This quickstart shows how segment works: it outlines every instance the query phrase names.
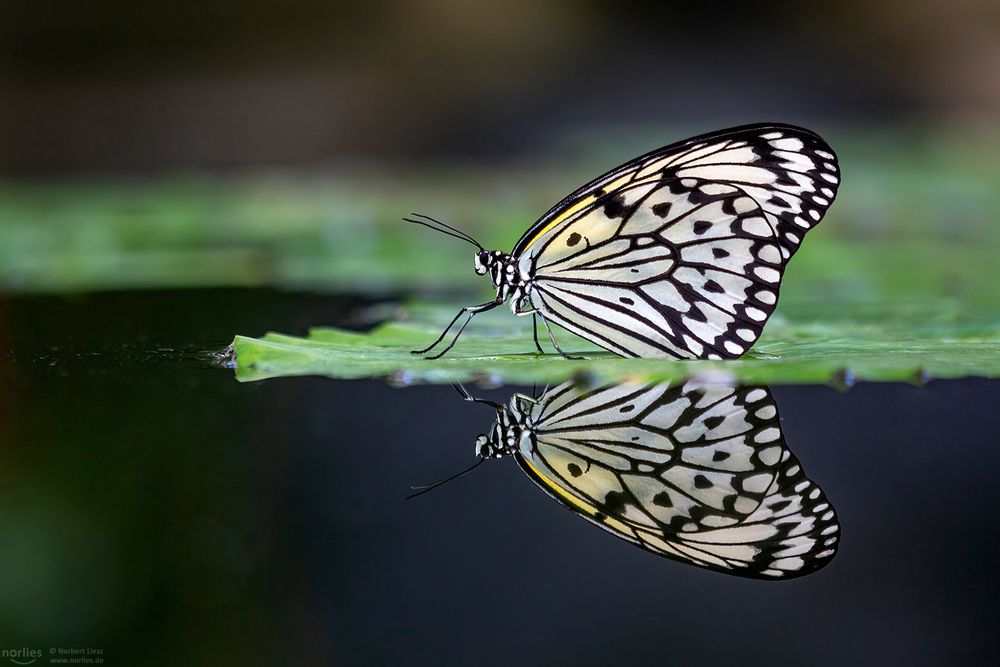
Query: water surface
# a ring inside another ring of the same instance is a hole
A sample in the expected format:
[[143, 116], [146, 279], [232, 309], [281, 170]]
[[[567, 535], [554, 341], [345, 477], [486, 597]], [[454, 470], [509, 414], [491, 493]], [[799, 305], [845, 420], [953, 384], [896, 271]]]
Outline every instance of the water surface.
[[[997, 622], [995, 552], [998, 530], [1000, 440], [991, 424], [1000, 396], [1000, 383], [981, 380], [933, 381], [926, 385], [860, 384], [843, 393], [827, 387], [771, 387], [785, 442], [836, 508], [842, 533], [837, 556], [821, 570], [790, 581], [755, 581], [674, 562], [635, 547], [580, 519], [541, 492], [510, 458], [493, 461], [427, 495], [404, 502], [411, 485], [446, 477], [476, 461], [475, 436], [488, 431], [496, 415], [463, 401], [450, 386], [391, 387], [379, 380], [347, 382], [316, 378], [287, 378], [240, 385], [229, 370], [209, 366], [200, 353], [223, 347], [235, 333], [302, 332], [308, 325], [351, 325], [362, 300], [269, 292], [199, 290], [0, 300], [0, 438], [0, 639], [12, 646], [90, 646], [103, 648], [106, 664], [463, 664], [604, 664], [643, 660], [684, 664], [994, 663]], [[469, 388], [496, 403], [532, 387]]]

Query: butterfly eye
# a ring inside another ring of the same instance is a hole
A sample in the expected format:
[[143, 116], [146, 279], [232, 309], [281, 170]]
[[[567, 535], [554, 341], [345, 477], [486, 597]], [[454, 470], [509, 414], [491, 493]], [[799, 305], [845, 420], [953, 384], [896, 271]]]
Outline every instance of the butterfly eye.
[[486, 273], [491, 260], [489, 252], [485, 251], [479, 251], [475, 258], [475, 269], [477, 274], [482, 275]]
[[479, 435], [476, 440], [476, 455], [481, 458], [486, 458], [491, 455], [490, 448], [487, 437], [484, 435]]

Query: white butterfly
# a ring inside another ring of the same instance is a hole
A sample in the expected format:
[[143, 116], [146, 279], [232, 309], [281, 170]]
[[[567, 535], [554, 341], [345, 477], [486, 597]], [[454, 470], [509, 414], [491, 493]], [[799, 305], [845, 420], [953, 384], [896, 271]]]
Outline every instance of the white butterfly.
[[464, 314], [466, 318], [449, 344], [431, 358], [440, 357], [450, 349], [473, 316], [510, 300], [513, 313], [540, 317], [555, 348], [562, 354], [549, 323], [555, 323], [621, 356], [724, 359], [741, 356], [759, 338], [762, 328], [776, 306], [783, 270], [805, 236], [822, 218], [836, 196], [840, 173], [834, 151], [817, 135], [800, 127], [759, 123], [699, 136], [656, 150], [600, 176], [556, 204], [521, 237], [511, 253], [488, 251], [468, 234], [426, 216], [406, 220], [433, 228], [476, 245], [475, 270], [480, 275], [489, 274], [497, 292], [493, 301], [463, 308], [436, 341], [418, 353], [431, 352]]

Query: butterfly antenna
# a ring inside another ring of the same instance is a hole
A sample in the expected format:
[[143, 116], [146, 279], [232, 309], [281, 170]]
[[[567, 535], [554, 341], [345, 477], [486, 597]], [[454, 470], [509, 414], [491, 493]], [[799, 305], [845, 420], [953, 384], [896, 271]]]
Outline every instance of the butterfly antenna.
[[422, 220], [404, 217], [404, 221], [424, 226], [444, 234], [466, 241], [475, 246], [480, 250], [485, 250], [484, 246], [469, 234], [429, 216], [417, 213], [411, 213], [410, 215], [416, 218], [421, 218]]
[[404, 217], [403, 221], [423, 226], [446, 235], [468, 242], [482, 249], [480, 245], [465, 237], [434, 226], [425, 222]]
[[458, 234], [474, 242], [476, 240], [470, 235], [464, 231], [427, 215], [416, 213], [410, 213], [414, 216], [436, 224], [442, 227]]
[[439, 481], [430, 484], [411, 486], [411, 490], [416, 490], [417, 492], [409, 495], [404, 499], [409, 500], [429, 492], [445, 484], [471, 472], [487, 459], [480, 458], [477, 462], [464, 470]]

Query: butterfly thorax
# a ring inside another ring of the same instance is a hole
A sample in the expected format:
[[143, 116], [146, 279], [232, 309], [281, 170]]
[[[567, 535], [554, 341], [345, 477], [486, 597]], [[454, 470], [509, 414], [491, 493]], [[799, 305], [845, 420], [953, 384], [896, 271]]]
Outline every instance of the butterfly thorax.
[[509, 254], [497, 250], [491, 251], [482, 250], [475, 255], [475, 269], [477, 274], [482, 275], [488, 274], [497, 292], [497, 302], [503, 302], [511, 299], [511, 309], [515, 314], [519, 314], [523, 311], [527, 297], [527, 290], [528, 284], [520, 272], [518, 259]]
[[481, 458], [500, 458], [513, 454], [519, 450], [522, 439], [525, 435], [532, 437], [532, 431], [528, 423], [528, 415], [522, 412], [517, 405], [509, 407], [502, 407], [497, 410], [497, 418], [488, 434], [478, 436], [476, 443], [476, 455]]

